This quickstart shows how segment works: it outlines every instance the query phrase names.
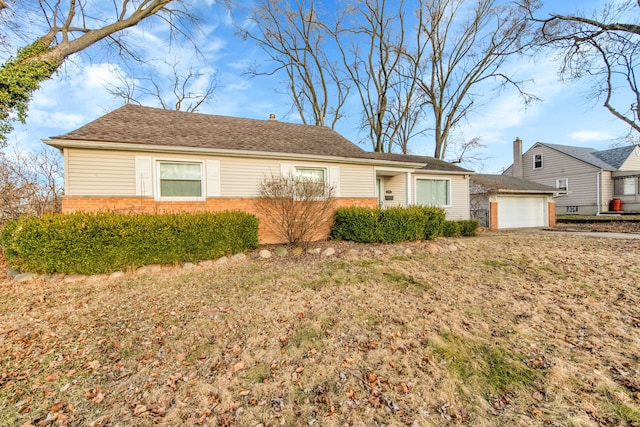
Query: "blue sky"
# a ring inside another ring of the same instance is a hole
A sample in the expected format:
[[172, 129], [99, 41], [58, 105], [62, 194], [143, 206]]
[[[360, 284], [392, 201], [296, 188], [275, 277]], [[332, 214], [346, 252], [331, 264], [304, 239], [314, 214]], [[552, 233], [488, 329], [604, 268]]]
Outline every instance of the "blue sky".
[[[523, 140], [525, 150], [538, 141], [606, 149], [626, 134], [627, 128], [598, 103], [584, 98], [589, 82], [568, 85], [559, 81], [557, 61], [552, 56], [535, 60], [518, 60], [509, 65], [520, 78], [533, 79], [526, 88], [542, 99], [524, 109], [515, 91], [505, 91], [469, 117], [458, 133], [466, 139], [479, 136], [486, 147], [475, 153], [485, 160], [469, 166], [478, 172], [498, 173], [512, 162], [511, 142], [518, 136]], [[200, 59], [191, 46], [185, 45], [168, 48], [165, 36], [166, 28], [157, 22], [129, 30], [143, 48], [142, 52], [146, 58], [156, 58], [152, 63], [158, 75], [170, 78], [170, 67], [159, 58], [171, 63], [175, 58], [183, 69], [191, 66], [199, 73], [217, 75], [218, 85], [214, 101], [200, 108], [198, 112], [261, 119], [266, 119], [274, 112], [280, 121], [301, 122], [296, 113], [292, 113], [288, 97], [280, 92], [280, 77], [249, 77], [245, 72], [251, 63], [264, 61], [265, 56], [253, 42], [241, 40], [235, 33], [232, 16], [213, 0], [194, 0], [194, 9], [203, 20], [201, 32], [197, 35], [203, 55]], [[84, 55], [75, 56], [54, 79], [44, 83], [31, 102], [26, 125], [17, 124], [8, 141], [23, 147], [38, 147], [41, 139], [66, 133], [122, 105], [122, 101], [109, 93], [105, 86], [118, 83], [118, 75], [144, 77], [149, 70], [127, 68], [115, 58], [104, 54], [102, 49], [95, 47], [89, 52], [91, 59]], [[603, 2], [594, 0], [556, 0], [546, 2], [553, 11], [564, 12], [580, 10], [589, 12]], [[349, 117], [338, 125], [336, 130], [354, 142], [360, 139], [357, 133], [358, 109], [352, 109]], [[433, 138], [426, 135], [415, 139], [409, 149], [415, 154], [433, 155]], [[157, 106], [152, 99], [144, 104]], [[206, 86], [205, 78], [197, 83]]]

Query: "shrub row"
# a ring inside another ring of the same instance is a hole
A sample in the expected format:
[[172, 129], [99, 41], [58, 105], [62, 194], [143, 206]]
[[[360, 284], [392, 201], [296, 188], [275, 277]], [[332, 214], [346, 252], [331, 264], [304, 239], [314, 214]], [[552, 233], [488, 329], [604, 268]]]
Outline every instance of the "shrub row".
[[368, 243], [378, 242], [387, 243], [432, 239], [440, 235], [445, 219], [444, 211], [440, 208], [412, 206], [407, 208], [401, 208], [377, 209], [350, 207], [338, 209], [335, 214], [334, 225], [330, 234], [330, 238], [336, 240], [345, 240]]
[[459, 220], [457, 221], [447, 221], [443, 224], [443, 228], [442, 235], [445, 237], [456, 237], [465, 236], [463, 237], [475, 236], [479, 227], [479, 221], [475, 220]]
[[478, 227], [478, 221], [469, 220], [461, 221], [446, 221], [444, 211], [440, 208], [431, 207], [412, 206], [405, 208], [400, 207], [385, 209], [378, 209], [351, 207], [341, 208], [336, 211], [333, 227], [329, 237], [334, 240], [345, 240], [366, 243], [392, 243], [405, 241], [430, 240], [440, 236], [450, 237], [475, 235]]
[[130, 215], [107, 212], [98, 213], [50, 214], [39, 217], [25, 217], [6, 223], [1, 236], [5, 254], [12, 268], [37, 273], [49, 273], [58, 272], [88, 274], [100, 274], [151, 264], [170, 264], [184, 262], [195, 262], [240, 252], [258, 246], [258, 220], [255, 216], [242, 212], [155, 214]]

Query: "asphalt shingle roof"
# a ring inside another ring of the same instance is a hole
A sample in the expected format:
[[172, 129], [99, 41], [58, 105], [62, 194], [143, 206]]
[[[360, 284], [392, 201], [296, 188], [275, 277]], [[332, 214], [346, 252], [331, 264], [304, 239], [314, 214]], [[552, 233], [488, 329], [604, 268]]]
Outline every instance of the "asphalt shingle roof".
[[261, 120], [182, 112], [134, 105], [125, 105], [77, 129], [66, 134], [50, 138], [51, 145], [56, 145], [56, 140], [75, 140], [90, 143], [109, 142], [127, 144], [145, 144], [158, 146], [250, 151], [303, 155], [394, 161], [409, 163], [422, 163], [427, 170], [462, 172], [470, 172], [455, 165], [429, 157], [369, 152], [362, 149], [330, 128], [326, 127], [287, 123], [271, 120]]
[[476, 174], [470, 177], [471, 182], [482, 186], [489, 191], [495, 191], [504, 190], [520, 192], [556, 193], [558, 190], [552, 187], [523, 179], [507, 175]]
[[616, 168], [606, 161], [596, 156], [597, 150], [592, 148], [568, 146], [556, 144], [540, 143], [546, 146], [568, 155], [592, 165], [605, 170], [615, 170]]
[[596, 157], [615, 168], [616, 170], [620, 168], [630, 155], [636, 147], [636, 145], [632, 145], [630, 146], [620, 147], [612, 149], [602, 151], [598, 151], [593, 153]]

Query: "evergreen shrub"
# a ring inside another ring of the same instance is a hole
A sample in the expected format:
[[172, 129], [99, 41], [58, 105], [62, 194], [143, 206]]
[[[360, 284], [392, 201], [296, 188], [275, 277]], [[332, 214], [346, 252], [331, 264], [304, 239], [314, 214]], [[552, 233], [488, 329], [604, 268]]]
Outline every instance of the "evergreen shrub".
[[134, 268], [150, 264], [168, 264], [206, 260], [258, 247], [258, 218], [245, 212], [219, 212], [164, 214], [142, 214], [132, 215], [109, 212], [62, 214], [49, 214], [38, 217], [24, 217], [5, 224], [1, 237], [5, 255], [12, 268], [37, 273], [50, 273], [57, 272], [87, 274], [98, 274]]

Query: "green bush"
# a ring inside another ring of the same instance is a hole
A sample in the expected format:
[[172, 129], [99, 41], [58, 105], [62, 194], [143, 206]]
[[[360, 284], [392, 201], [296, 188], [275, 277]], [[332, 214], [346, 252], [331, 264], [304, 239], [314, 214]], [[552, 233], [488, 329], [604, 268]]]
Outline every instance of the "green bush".
[[462, 235], [461, 227], [458, 221], [445, 221], [443, 225], [443, 236], [446, 237], [458, 237]]
[[12, 268], [37, 273], [49, 273], [58, 272], [88, 274], [106, 273], [149, 264], [168, 264], [184, 262], [196, 262], [246, 250], [258, 246], [258, 221], [255, 216], [242, 212], [188, 213], [155, 215], [151, 214], [135, 215], [102, 212], [100, 213], [50, 214], [39, 217], [23, 217], [5, 225], [1, 237], [5, 254]]
[[341, 240], [365, 243], [379, 242], [378, 225], [379, 209], [375, 209], [356, 207], [349, 207], [347, 208], [339, 208], [336, 212], [334, 218], [334, 223], [329, 238], [333, 240]]
[[387, 243], [428, 239], [433, 239], [442, 234], [442, 229], [445, 218], [444, 211], [440, 208], [413, 206], [406, 208], [399, 207], [386, 209], [359, 208], [355, 207], [341, 208], [336, 211], [333, 228], [330, 234], [330, 239], [370, 243], [378, 242]]
[[460, 224], [461, 235], [466, 237], [477, 236], [477, 231], [479, 227], [479, 220], [461, 220], [457, 222]]

